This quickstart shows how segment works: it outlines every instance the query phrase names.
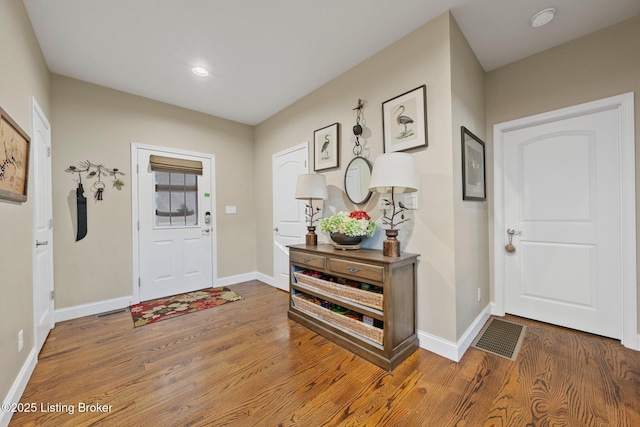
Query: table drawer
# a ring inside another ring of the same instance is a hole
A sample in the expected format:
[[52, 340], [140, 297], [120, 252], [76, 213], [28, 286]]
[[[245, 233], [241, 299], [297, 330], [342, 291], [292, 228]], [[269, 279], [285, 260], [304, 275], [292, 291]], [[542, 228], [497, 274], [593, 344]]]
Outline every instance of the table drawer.
[[311, 254], [294, 251], [290, 251], [290, 261], [293, 263], [310, 267], [324, 270], [326, 267], [326, 259], [324, 256], [320, 256]]
[[328, 269], [332, 272], [339, 274], [346, 274], [360, 278], [383, 283], [385, 278], [384, 275], [384, 267], [344, 260], [329, 258], [328, 263]]

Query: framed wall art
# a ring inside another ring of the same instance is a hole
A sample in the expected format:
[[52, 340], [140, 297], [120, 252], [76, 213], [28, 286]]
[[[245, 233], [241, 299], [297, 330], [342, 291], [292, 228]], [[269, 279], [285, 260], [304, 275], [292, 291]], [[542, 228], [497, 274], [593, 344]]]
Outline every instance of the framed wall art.
[[30, 141], [29, 137], [6, 112], [4, 109], [0, 108], [0, 199], [22, 202], [27, 201], [27, 184], [29, 161]]
[[339, 167], [339, 123], [336, 123], [317, 130], [314, 133], [314, 171], [318, 171], [333, 168]]
[[428, 145], [427, 136], [426, 93], [426, 84], [407, 92], [382, 103], [384, 152], [386, 153], [407, 150]]
[[461, 128], [462, 152], [462, 167], [463, 189], [463, 200], [482, 201], [486, 200], [486, 185], [485, 162], [485, 143], [463, 126]]

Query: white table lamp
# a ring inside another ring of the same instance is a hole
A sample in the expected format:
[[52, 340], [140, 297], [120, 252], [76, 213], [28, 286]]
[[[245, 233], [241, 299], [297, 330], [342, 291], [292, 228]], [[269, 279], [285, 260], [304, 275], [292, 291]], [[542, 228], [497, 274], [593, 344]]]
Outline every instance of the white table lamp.
[[325, 175], [317, 174], [303, 174], [298, 176], [295, 198], [299, 200], [308, 200], [309, 202], [306, 206], [306, 215], [309, 225], [307, 226], [308, 232], [306, 236], [306, 245], [317, 245], [317, 235], [315, 234], [314, 217], [320, 212], [320, 208], [316, 208], [314, 212], [313, 204], [313, 200], [325, 200], [328, 198], [328, 194]]
[[[392, 214], [388, 216], [386, 210], [383, 219], [383, 224], [389, 225], [389, 229], [385, 230], [387, 238], [383, 243], [383, 254], [387, 256], [400, 257], [400, 243], [397, 239], [398, 231], [395, 227], [403, 222], [410, 220], [404, 217], [404, 211], [407, 209], [402, 202], [398, 202], [398, 208], [396, 208], [395, 197], [395, 193], [402, 193], [417, 192], [419, 184], [419, 179], [415, 160], [411, 154], [395, 152], [383, 154], [375, 159], [371, 178], [369, 186], [369, 191], [380, 193], [391, 193], [391, 200], [387, 204]], [[401, 221], [396, 221], [396, 215], [401, 215]]]

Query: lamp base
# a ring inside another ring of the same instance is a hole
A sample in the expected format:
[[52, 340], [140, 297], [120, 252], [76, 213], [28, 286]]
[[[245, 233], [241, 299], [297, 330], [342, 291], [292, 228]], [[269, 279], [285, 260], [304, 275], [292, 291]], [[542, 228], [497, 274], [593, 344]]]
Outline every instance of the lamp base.
[[307, 226], [308, 232], [305, 237], [306, 239], [306, 245], [311, 246], [317, 246], [317, 236], [315, 233], [316, 226]]
[[399, 231], [396, 229], [389, 229], [385, 231], [387, 238], [383, 243], [383, 255], [391, 257], [400, 257], [400, 241], [398, 241], [396, 237]]

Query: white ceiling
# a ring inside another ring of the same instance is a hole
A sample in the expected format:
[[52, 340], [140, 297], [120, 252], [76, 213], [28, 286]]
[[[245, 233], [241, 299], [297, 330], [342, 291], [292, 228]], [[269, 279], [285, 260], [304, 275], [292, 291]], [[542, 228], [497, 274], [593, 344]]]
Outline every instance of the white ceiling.
[[[640, 13], [640, 0], [221, 0], [23, 0], [50, 71], [59, 74], [251, 125], [259, 123], [420, 26], [450, 9], [484, 68], [490, 70], [620, 21]], [[545, 27], [533, 29], [528, 22], [533, 14], [547, 7], [556, 7], [557, 17]], [[199, 79], [189, 71], [196, 65], [207, 67], [211, 73], [209, 77]]]

